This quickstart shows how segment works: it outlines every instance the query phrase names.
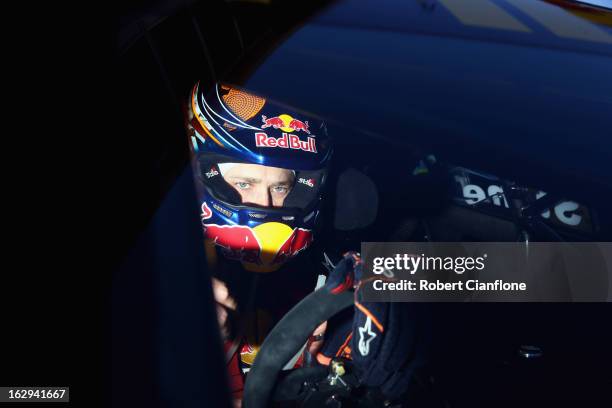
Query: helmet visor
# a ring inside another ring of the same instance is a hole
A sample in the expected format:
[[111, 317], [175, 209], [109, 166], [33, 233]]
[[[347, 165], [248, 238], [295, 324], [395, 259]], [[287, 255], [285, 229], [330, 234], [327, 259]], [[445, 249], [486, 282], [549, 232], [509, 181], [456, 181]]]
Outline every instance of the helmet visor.
[[204, 186], [215, 198], [235, 207], [247, 207], [273, 209], [295, 209], [304, 210], [318, 201], [319, 193], [325, 178], [326, 170], [301, 170], [267, 166], [250, 163], [238, 162], [234, 159], [217, 156], [199, 160], [199, 174]]

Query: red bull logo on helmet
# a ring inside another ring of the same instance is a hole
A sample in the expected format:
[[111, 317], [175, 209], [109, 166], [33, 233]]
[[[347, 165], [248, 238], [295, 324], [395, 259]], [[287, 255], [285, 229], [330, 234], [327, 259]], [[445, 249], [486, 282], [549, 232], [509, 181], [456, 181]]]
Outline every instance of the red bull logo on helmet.
[[222, 248], [223, 254], [230, 259], [258, 263], [260, 258], [261, 246], [250, 227], [238, 225], [227, 225], [205, 224], [204, 227], [205, 237], [214, 242], [214, 244]]
[[205, 237], [213, 242], [222, 249], [223, 255], [230, 259], [241, 261], [245, 269], [257, 272], [270, 272], [276, 270], [285, 262], [310, 246], [313, 240], [312, 231], [300, 228], [292, 228], [285, 224], [274, 222], [267, 222], [252, 228], [239, 225], [227, 225], [205, 224]]
[[256, 146], [259, 147], [274, 147], [279, 148], [301, 150], [313, 153], [317, 153], [315, 137], [308, 137], [307, 141], [303, 141], [296, 135], [291, 135], [284, 132], [281, 137], [277, 138], [269, 136], [263, 132], [255, 132]]
[[270, 127], [276, 129], [280, 129], [285, 132], [290, 133], [294, 131], [302, 131], [308, 134], [310, 134], [308, 121], [302, 121], [292, 117], [287, 114], [282, 114], [275, 117], [268, 118], [264, 115], [262, 115], [262, 119], [263, 125], [260, 127], [263, 129]]
[[296, 228], [291, 235], [285, 242], [278, 251], [274, 259], [273, 263], [282, 264], [302, 251], [311, 245], [313, 238], [312, 231], [300, 228]]

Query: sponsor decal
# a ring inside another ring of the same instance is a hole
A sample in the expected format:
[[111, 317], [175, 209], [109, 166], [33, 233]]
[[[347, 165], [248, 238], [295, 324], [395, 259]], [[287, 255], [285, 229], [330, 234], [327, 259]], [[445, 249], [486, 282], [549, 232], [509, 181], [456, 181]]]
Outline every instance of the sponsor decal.
[[230, 211], [222, 207], [215, 203], [213, 203], [213, 208], [220, 212], [228, 217], [232, 217], [233, 215], [234, 214]]
[[211, 218], [212, 214], [212, 212], [208, 206], [206, 202], [203, 202], [201, 208], [201, 219], [204, 220]]
[[277, 129], [281, 129], [282, 131], [290, 133], [294, 131], [302, 131], [308, 134], [310, 134], [308, 121], [302, 121], [292, 117], [287, 114], [281, 114], [281, 115], [269, 118], [268, 118], [262, 114], [262, 119], [263, 125], [260, 127], [263, 129], [270, 127]]
[[248, 317], [244, 328], [245, 334], [242, 345], [240, 348], [240, 361], [243, 366], [243, 371], [252, 365], [263, 341], [273, 326], [272, 316], [269, 311], [258, 308], [248, 313]]
[[239, 225], [227, 225], [205, 224], [204, 227], [205, 237], [213, 241], [217, 246], [221, 247], [224, 255], [229, 259], [238, 260], [246, 262], [260, 263], [259, 257], [260, 257], [261, 246], [251, 228]]
[[283, 133], [281, 137], [277, 138], [269, 136], [263, 132], [257, 132], [255, 135], [256, 146], [261, 147], [282, 148], [286, 149], [301, 150], [313, 153], [317, 153], [316, 145], [316, 141], [314, 137], [308, 137], [306, 141], [302, 141], [299, 137], [300, 136]]
[[254, 346], [248, 343], [244, 343], [242, 347], [240, 352], [242, 359], [243, 362], [247, 364], [252, 365], [254, 358], [257, 353], [259, 347], [258, 346]]
[[267, 214], [259, 213], [249, 213], [249, 216], [252, 218], [261, 219], [266, 218]]
[[[574, 227], [579, 226], [583, 220], [584, 209], [581, 209], [578, 203], [571, 201], [562, 201], [553, 208], [554, 216], [557, 220], [563, 224]], [[540, 214], [545, 219], [551, 219], [551, 210], [546, 210]], [[536, 195], [537, 199], [541, 198], [547, 194], [542, 191], [538, 191]]]
[[296, 228], [283, 244], [278, 250], [272, 262], [274, 264], [281, 264], [290, 258], [295, 256], [300, 252], [304, 250], [310, 246], [313, 240], [312, 230], [309, 230], [300, 228]]
[[262, 268], [255, 271], [270, 271], [276, 269], [284, 262], [310, 246], [313, 240], [312, 231], [300, 228], [293, 229], [285, 224], [274, 222], [269, 222], [252, 227], [237, 225], [227, 225], [205, 224], [204, 228], [206, 238], [213, 241], [216, 245], [221, 247], [224, 255], [228, 258], [259, 266]]
[[[472, 205], [479, 202], [484, 201], [487, 197], [491, 197], [491, 204], [495, 207], [500, 207], [509, 208], [509, 205], [504, 194], [502, 187], [497, 185], [490, 185], [484, 188], [475, 184], [468, 184], [463, 187], [463, 195], [466, 203]], [[544, 219], [548, 220], [552, 217], [561, 224], [573, 227], [580, 225], [583, 219], [582, 211], [577, 211], [581, 208], [578, 203], [571, 201], [562, 201], [553, 207], [553, 213], [549, 210], [544, 211], [541, 215]], [[539, 190], [536, 194], [537, 199], [542, 197], [547, 194]]]
[[472, 205], [485, 200], [487, 197], [491, 197], [491, 204], [498, 207], [502, 206], [509, 209], [509, 205], [504, 194], [501, 186], [493, 184], [486, 187], [486, 191], [478, 185], [474, 184], [467, 184], [462, 187], [463, 196], [467, 204]]
[[[510, 209], [510, 204], [501, 185], [500, 180], [493, 178], [485, 177], [466, 169], [456, 167], [454, 177], [464, 202], [469, 205], [477, 205], [487, 207], [494, 209]], [[567, 200], [559, 202], [553, 207], [542, 212], [540, 215], [545, 221], [558, 226], [581, 230], [588, 233], [592, 232], [593, 228], [589, 210], [585, 206], [573, 201]], [[545, 192], [533, 189], [532, 191], [538, 200], [545, 196]]]
[[315, 184], [315, 180], [311, 178], [310, 179], [300, 178], [298, 180], [299, 183], [304, 184], [312, 188], [313, 188]]
[[205, 173], [206, 177], [210, 179], [211, 178], [219, 175], [219, 173], [213, 166], [209, 171]]

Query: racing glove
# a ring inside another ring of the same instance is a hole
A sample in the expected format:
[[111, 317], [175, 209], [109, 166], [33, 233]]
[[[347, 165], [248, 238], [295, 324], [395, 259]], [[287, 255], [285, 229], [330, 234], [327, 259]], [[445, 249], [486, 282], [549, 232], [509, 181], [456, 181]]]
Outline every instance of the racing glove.
[[424, 335], [426, 323], [420, 305], [415, 303], [379, 302], [364, 302], [359, 290], [361, 282], [363, 263], [359, 254], [355, 252], [347, 252], [330, 273], [326, 285], [332, 292], [337, 293], [347, 290], [355, 289], [355, 300], [353, 309], [337, 315], [329, 320], [323, 346], [317, 357], [318, 363], [329, 364], [330, 359], [341, 357], [351, 359], [355, 367], [360, 383], [365, 386], [376, 387], [390, 400], [396, 400], [402, 398], [409, 388], [414, 370], [425, 363], [426, 340]]

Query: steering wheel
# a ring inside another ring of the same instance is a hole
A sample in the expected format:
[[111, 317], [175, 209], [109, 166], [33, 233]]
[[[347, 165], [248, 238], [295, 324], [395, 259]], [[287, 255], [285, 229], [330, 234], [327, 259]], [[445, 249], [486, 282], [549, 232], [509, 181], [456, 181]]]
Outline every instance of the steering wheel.
[[[316, 327], [341, 311], [353, 305], [354, 299], [354, 292], [349, 290], [334, 294], [327, 287], [323, 287], [304, 298], [283, 317], [266, 337], [246, 378], [243, 400], [243, 408], [264, 408], [268, 406], [280, 373], [285, 364], [299, 351]], [[314, 367], [304, 367], [293, 370], [292, 377], [306, 378], [312, 375], [321, 375], [321, 370]], [[282, 382], [278, 387], [283, 387]], [[277, 393], [283, 391], [277, 389]]]

